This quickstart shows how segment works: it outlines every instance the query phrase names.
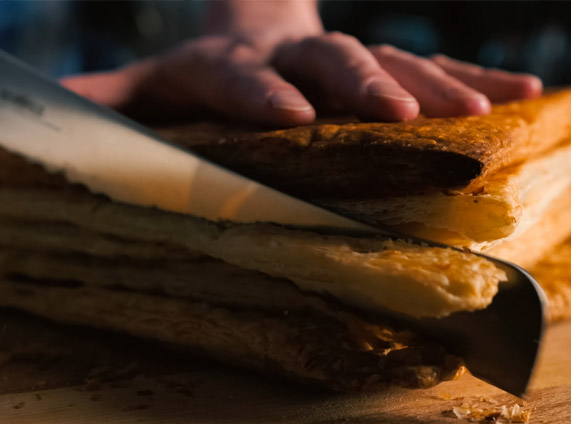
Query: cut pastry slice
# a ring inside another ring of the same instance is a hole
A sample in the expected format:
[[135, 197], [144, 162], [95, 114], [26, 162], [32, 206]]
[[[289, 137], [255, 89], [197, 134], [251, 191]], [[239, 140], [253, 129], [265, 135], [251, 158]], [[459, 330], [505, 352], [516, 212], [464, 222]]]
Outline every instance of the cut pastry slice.
[[484, 187], [475, 191], [453, 191], [358, 201], [322, 200], [317, 202], [348, 214], [380, 223], [404, 233], [449, 244], [462, 246], [481, 251], [494, 251], [494, 247], [516, 239], [537, 226], [546, 225], [544, 221], [554, 219], [556, 210], [560, 213], [560, 220], [571, 222], [571, 213], [559, 204], [571, 196], [571, 144], [566, 144], [521, 164], [503, 169], [487, 179]]

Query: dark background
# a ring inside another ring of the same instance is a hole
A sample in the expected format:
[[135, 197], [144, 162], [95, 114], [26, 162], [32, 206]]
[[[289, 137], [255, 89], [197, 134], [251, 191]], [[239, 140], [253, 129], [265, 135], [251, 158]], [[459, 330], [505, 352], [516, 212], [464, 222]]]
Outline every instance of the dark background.
[[[438, 52], [486, 66], [534, 73], [543, 78], [546, 85], [562, 85], [571, 83], [571, 3], [534, 1], [522, 2], [396, 2], [322, 1], [320, 7], [326, 28], [353, 34], [366, 44], [389, 43], [421, 55], [428, 55]], [[208, 3], [204, 1], [152, 1], [92, 1], [72, 2], [36, 1], [20, 2], [0, 1], [0, 47], [18, 56], [54, 76], [112, 68], [172, 46], [187, 38], [199, 35], [201, 18]]]
[[421, 55], [428, 55], [439, 52], [447, 54], [453, 57], [491, 67], [499, 67], [510, 70], [532, 72], [542, 77], [548, 85], [571, 84], [571, 2], [548, 2], [538, 1], [516, 2], [512, 1], [484, 2], [331, 2], [324, 3], [323, 14], [327, 27], [353, 34], [366, 43], [386, 42]]

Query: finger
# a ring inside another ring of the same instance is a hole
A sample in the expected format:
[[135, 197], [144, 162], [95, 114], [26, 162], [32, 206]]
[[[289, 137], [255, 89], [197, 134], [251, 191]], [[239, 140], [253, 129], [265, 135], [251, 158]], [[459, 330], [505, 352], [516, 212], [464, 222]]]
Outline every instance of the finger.
[[156, 67], [154, 59], [150, 59], [113, 71], [80, 75], [62, 78], [60, 82], [63, 86], [92, 101], [114, 109], [136, 119], [153, 119], [172, 115], [172, 102], [165, 98], [154, 96], [154, 91], [150, 88], [155, 86], [157, 82], [153, 76]]
[[429, 116], [435, 117], [465, 115], [477, 115], [489, 113], [491, 107], [490, 102], [485, 95], [474, 89], [448, 74], [433, 61], [413, 55], [390, 46], [377, 46], [371, 48], [371, 52], [383, 67], [407, 90], [419, 101], [422, 112]]
[[270, 67], [264, 65], [255, 69], [248, 67], [234, 66], [228, 69], [221, 86], [223, 90], [210, 92], [208, 103], [213, 107], [220, 105], [220, 109], [229, 116], [264, 123], [289, 126], [306, 124], [312, 122], [315, 118], [315, 110], [298, 89], [286, 81]]
[[541, 80], [533, 75], [526, 74], [512, 73], [496, 69], [486, 69], [476, 65], [452, 59], [443, 55], [435, 55], [431, 59], [445, 71], [459, 80], [488, 96], [491, 101], [504, 101], [518, 99], [534, 98], [541, 95], [543, 88]]
[[97, 73], [67, 77], [60, 80], [61, 84], [68, 89], [97, 103], [119, 110], [129, 102], [131, 98], [133, 90], [132, 79], [127, 75], [119, 70], [113, 72]]
[[302, 79], [320, 87], [326, 96], [331, 96], [343, 104], [346, 108], [362, 117], [393, 121], [412, 119], [418, 115], [419, 107], [415, 98], [399, 85], [397, 81], [382, 68], [368, 50], [356, 38], [340, 33], [329, 33], [321, 36], [308, 38], [302, 41], [282, 46], [277, 52], [275, 58], [275, 66], [287, 75]]
[[205, 40], [186, 46], [184, 50], [176, 52], [161, 64], [161, 76], [169, 82], [164, 88], [170, 90], [170, 97], [187, 97], [206, 105], [233, 118], [237, 118], [269, 124], [290, 126], [309, 123], [315, 119], [315, 110], [296, 87], [286, 81], [274, 70], [268, 66], [264, 62], [251, 47], [243, 45], [226, 46], [215, 40]]

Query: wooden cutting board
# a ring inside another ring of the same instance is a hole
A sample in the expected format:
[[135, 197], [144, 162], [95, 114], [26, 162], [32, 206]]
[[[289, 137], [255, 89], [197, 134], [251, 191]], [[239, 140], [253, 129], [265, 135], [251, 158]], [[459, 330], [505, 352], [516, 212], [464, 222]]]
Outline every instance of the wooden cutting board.
[[[393, 389], [384, 393], [364, 395], [340, 395], [271, 379], [184, 354], [172, 354], [135, 340], [127, 350], [114, 351], [120, 343], [117, 338], [111, 340], [112, 349], [106, 352], [119, 362], [127, 360], [136, 362], [136, 375], [129, 374], [129, 365], [121, 362], [126, 378], [99, 381], [96, 376], [106, 372], [91, 369], [81, 384], [57, 383], [59, 377], [74, 382], [71, 367], [80, 374], [94, 365], [87, 360], [90, 356], [104, 357], [96, 344], [107, 337], [101, 333], [83, 332], [79, 336], [59, 335], [55, 344], [63, 350], [55, 356], [63, 359], [50, 369], [46, 364], [45, 352], [38, 358], [34, 356], [48, 333], [53, 330], [39, 320], [30, 325], [13, 321], [3, 321], [0, 314], [0, 356], [14, 338], [36, 339], [40, 346], [27, 346], [25, 354], [0, 363], [0, 418], [1, 424], [107, 424], [140, 423], [150, 424], [245, 423], [394, 423], [425, 424], [446, 423], [464, 423], [469, 421], [448, 416], [442, 412], [467, 403], [499, 410], [502, 405], [524, 405], [522, 401], [468, 375], [428, 390]], [[571, 321], [550, 328], [525, 409], [532, 410], [530, 423], [571, 423]], [[33, 390], [34, 378], [43, 378]], [[32, 338], [35, 330], [38, 337]]]

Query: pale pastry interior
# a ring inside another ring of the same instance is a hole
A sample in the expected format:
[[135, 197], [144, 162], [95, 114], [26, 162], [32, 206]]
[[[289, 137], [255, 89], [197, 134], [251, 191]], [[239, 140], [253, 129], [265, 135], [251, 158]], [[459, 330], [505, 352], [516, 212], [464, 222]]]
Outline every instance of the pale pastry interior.
[[456, 311], [466, 311], [484, 308], [490, 303], [504, 274], [490, 262], [482, 258], [452, 249], [435, 248], [382, 239], [319, 235], [314, 233], [286, 229], [273, 225], [219, 225], [192, 217], [111, 202], [87, 194], [71, 198], [57, 193], [0, 189], [0, 214], [21, 219], [67, 222], [92, 231], [140, 240], [172, 243], [247, 269], [290, 280], [303, 290], [329, 294], [353, 306], [377, 311], [386, 309], [417, 317], [426, 316], [441, 317]]
[[359, 201], [336, 201], [326, 200], [319, 202], [349, 214], [356, 214], [365, 219], [373, 220], [408, 234], [449, 244], [466, 247], [480, 251], [486, 251], [531, 229], [548, 216], [555, 203], [563, 196], [571, 195], [571, 144], [567, 144], [523, 164], [505, 169], [488, 178], [484, 187], [474, 192], [440, 192], [418, 195]]

